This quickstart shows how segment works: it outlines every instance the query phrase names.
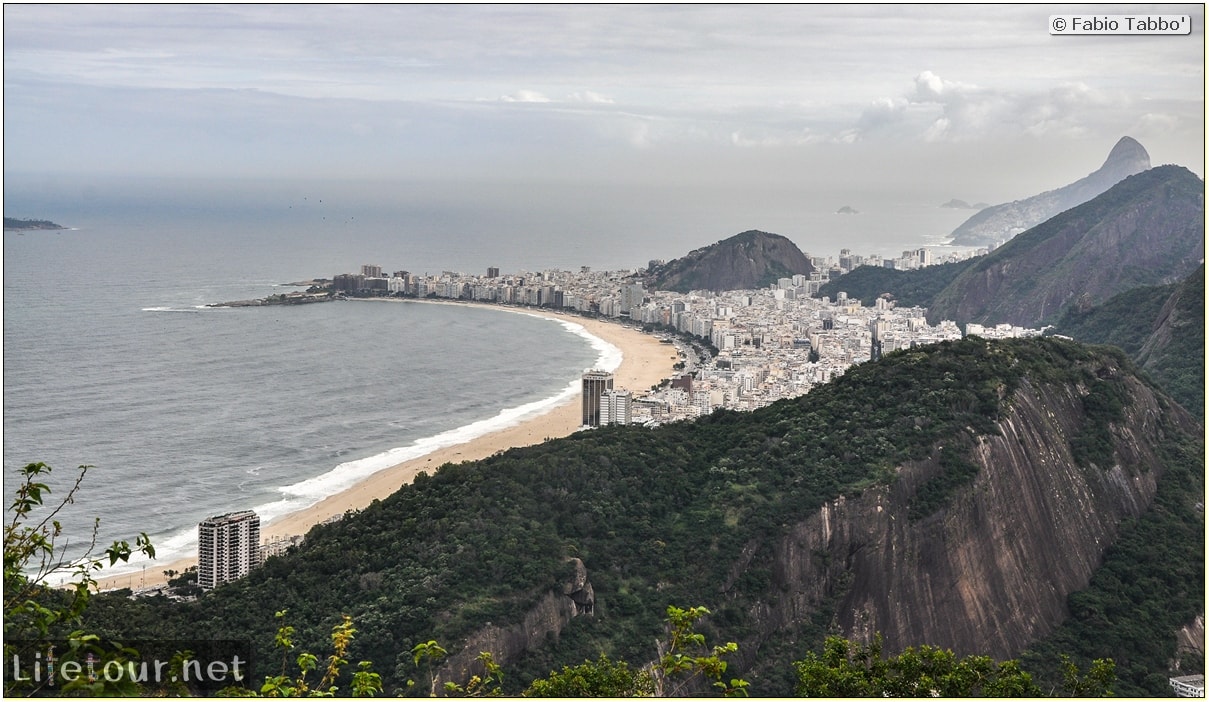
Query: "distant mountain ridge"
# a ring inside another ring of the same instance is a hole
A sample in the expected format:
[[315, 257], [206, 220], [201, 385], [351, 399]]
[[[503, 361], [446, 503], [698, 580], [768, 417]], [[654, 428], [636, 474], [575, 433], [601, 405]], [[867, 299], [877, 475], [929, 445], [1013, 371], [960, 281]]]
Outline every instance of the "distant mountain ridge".
[[972, 216], [953, 231], [951, 244], [962, 246], [986, 246], [1006, 240], [1062, 212], [1092, 199], [1127, 177], [1148, 170], [1151, 166], [1149, 154], [1142, 145], [1131, 137], [1125, 136], [1118, 141], [1101, 167], [1087, 176], [1069, 185], [1024, 199], [985, 208]]
[[1007, 323], [1036, 328], [1056, 320], [1071, 305], [1089, 308], [1133, 287], [1173, 283], [1190, 274], [1204, 259], [1204, 182], [1181, 166], [1161, 166], [1129, 177], [1094, 199], [1058, 215], [1020, 235], [963, 270], [930, 302], [928, 320], [952, 319], [960, 323]]
[[865, 265], [828, 282], [817, 293], [832, 298], [841, 292], [870, 306], [880, 296], [902, 305], [925, 307], [933, 324], [940, 319], [991, 324], [1007, 322], [1033, 327], [1053, 323], [1055, 332], [1086, 343], [1117, 345], [1192, 414], [1204, 418], [1204, 182], [1181, 166], [1163, 166], [1129, 177], [1098, 197], [1029, 230], [988, 255], [906, 272]]
[[721, 291], [762, 288], [782, 278], [799, 274], [808, 275], [814, 270], [810, 261], [793, 242], [783, 236], [756, 230], [749, 230], [652, 268], [647, 272], [644, 282], [652, 289], [686, 293], [695, 290]]

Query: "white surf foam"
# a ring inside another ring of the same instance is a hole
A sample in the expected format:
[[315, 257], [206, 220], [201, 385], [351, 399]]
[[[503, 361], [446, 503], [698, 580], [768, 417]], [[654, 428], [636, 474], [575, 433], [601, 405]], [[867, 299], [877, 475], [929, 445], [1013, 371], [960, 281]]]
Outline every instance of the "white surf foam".
[[[278, 488], [281, 499], [249, 507], [260, 516], [263, 525], [288, 514], [310, 507], [325, 498], [349, 488], [378, 472], [448, 447], [466, 443], [485, 435], [514, 426], [546, 413], [578, 395], [581, 390], [581, 380], [576, 378], [554, 395], [515, 407], [506, 408], [491, 417], [429, 437], [419, 439], [407, 446], [394, 448], [372, 456], [342, 463], [321, 475]], [[101, 577], [126, 576], [136, 589], [143, 568], [158, 574], [169, 563], [179, 559], [196, 557], [197, 529], [193, 526], [155, 542], [157, 558], [151, 561], [140, 556], [132, 556], [130, 562], [105, 568]], [[616, 370], [622, 362], [622, 352], [618, 347], [592, 334], [582, 325], [572, 321], [530, 314], [534, 317], [556, 322], [569, 332], [586, 339], [598, 354], [593, 368], [610, 372]], [[233, 506], [232, 510], [250, 508]]]

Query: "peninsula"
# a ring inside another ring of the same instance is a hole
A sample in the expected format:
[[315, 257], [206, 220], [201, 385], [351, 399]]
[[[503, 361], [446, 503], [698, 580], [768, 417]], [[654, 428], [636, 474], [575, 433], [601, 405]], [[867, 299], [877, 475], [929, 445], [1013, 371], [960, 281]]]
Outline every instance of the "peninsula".
[[24, 231], [31, 230], [64, 230], [68, 228], [47, 220], [27, 219], [23, 219], [4, 217], [3, 226], [4, 230]]

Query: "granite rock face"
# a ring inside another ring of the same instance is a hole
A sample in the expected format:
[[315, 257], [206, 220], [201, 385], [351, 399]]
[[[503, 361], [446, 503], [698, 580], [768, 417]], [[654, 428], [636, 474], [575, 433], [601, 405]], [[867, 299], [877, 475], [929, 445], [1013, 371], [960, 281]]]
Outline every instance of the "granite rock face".
[[1052, 632], [1067, 615], [1066, 596], [1086, 586], [1123, 519], [1144, 513], [1154, 496], [1163, 465], [1156, 451], [1164, 438], [1157, 419], [1163, 411], [1176, 411], [1190, 430], [1195, 423], [1183, 410], [1166, 404], [1136, 378], [1128, 379], [1134, 401], [1114, 430], [1117, 452], [1112, 466], [1079, 466], [1072, 456], [1068, 439], [1078, 431], [1082, 416], [1080, 387], [1042, 388], [1026, 383], [1012, 397], [1012, 410], [998, 423], [1002, 435], [980, 437], [974, 451], [978, 476], [935, 513], [912, 522], [908, 515], [907, 502], [922, 483], [941, 469], [935, 460], [900, 466], [899, 478], [892, 486], [869, 489], [859, 496], [835, 499], [777, 543], [770, 598], [749, 615], [765, 631], [792, 630], [830, 602], [836, 603], [831, 627], [849, 638], [869, 641], [880, 631], [888, 654], [925, 642], [964, 655], [978, 654], [1000, 659], [1015, 657], [1030, 643]]
[[572, 619], [578, 616], [595, 616], [595, 595], [586, 567], [580, 559], [572, 557], [573, 574], [560, 590], [547, 592], [524, 616], [520, 623], [507, 626], [488, 625], [471, 635], [441, 667], [438, 676], [438, 689], [442, 680], [463, 683], [473, 675], [481, 675], [484, 667], [477, 659], [481, 652], [491, 652], [496, 663], [504, 664], [528, 650], [535, 649], [543, 645], [547, 636], [557, 637]]

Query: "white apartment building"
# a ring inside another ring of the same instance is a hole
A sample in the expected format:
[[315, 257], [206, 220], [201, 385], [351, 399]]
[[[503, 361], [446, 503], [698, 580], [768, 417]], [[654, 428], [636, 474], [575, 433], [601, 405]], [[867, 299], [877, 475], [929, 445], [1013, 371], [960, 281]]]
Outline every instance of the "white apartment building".
[[632, 420], [632, 393], [624, 390], [605, 390], [601, 395], [600, 425], [615, 424], [629, 425]]
[[260, 518], [254, 511], [246, 510], [207, 518], [198, 525], [198, 584], [204, 590], [208, 590], [246, 575], [261, 563], [260, 536]]

